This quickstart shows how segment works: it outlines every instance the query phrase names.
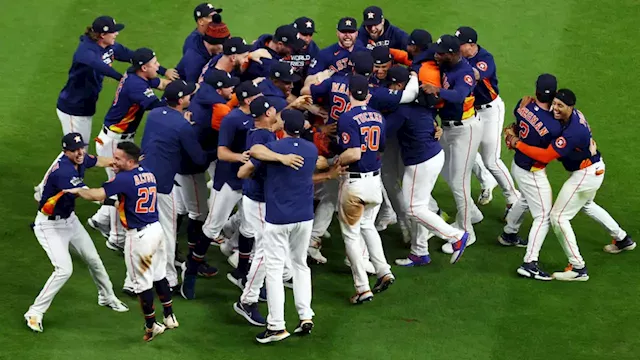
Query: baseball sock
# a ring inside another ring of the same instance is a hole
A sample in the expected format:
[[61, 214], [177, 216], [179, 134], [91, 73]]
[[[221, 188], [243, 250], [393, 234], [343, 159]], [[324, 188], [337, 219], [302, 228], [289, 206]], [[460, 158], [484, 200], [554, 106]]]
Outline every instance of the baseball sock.
[[185, 217], [187, 217], [188, 214], [178, 214], [176, 224], [177, 222], [177, 228], [176, 233], [179, 233], [182, 227], [183, 222]]
[[144, 314], [146, 326], [150, 330], [156, 322], [154, 304], [154, 295], [152, 289], [148, 289], [143, 292], [138, 294], [139, 300], [141, 304], [143, 314]]
[[173, 312], [172, 307], [172, 296], [169, 284], [166, 278], [163, 278], [162, 280], [154, 282], [155, 289], [158, 296], [163, 306], [164, 317], [170, 316]]
[[196, 246], [199, 239], [205, 237], [202, 231], [202, 227], [204, 223], [202, 221], [194, 220], [189, 218], [187, 228], [187, 235], [190, 254]]
[[254, 237], [249, 238], [244, 236], [240, 233], [239, 235], [238, 244], [239, 258], [237, 270], [244, 278], [248, 274], [249, 268], [249, 261], [254, 242]]

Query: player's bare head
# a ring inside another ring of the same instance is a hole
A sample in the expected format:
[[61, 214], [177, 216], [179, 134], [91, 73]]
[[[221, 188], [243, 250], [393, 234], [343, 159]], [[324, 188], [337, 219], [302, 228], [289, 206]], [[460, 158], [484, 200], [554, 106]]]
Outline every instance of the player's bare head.
[[70, 160], [76, 164], [80, 164], [83, 163], [85, 154], [85, 148], [87, 145], [83, 139], [81, 134], [73, 132], [65, 135], [62, 139], [62, 147], [65, 154]]
[[168, 106], [180, 110], [187, 108], [190, 104], [191, 96], [196, 92], [198, 88], [197, 84], [189, 82], [182, 80], [176, 80], [167, 85], [164, 92], [164, 97], [166, 100]]
[[395, 65], [388, 70], [386, 80], [390, 82], [389, 89], [394, 90], [403, 90], [409, 80], [410, 74], [409, 70], [405, 67], [399, 65]]
[[349, 94], [352, 104], [354, 100], [360, 102], [366, 101], [367, 97], [369, 93], [368, 91], [369, 83], [367, 78], [361, 75], [355, 74], [350, 77], [349, 83]]
[[250, 107], [250, 111], [251, 115], [255, 120], [257, 127], [267, 127], [274, 123], [276, 115], [276, 111], [274, 107], [265, 96], [258, 96], [251, 102]]
[[244, 107], [247, 111], [251, 103], [257, 97], [262, 95], [261, 91], [255, 83], [251, 81], [245, 81], [235, 87], [235, 93], [241, 107]]
[[217, 8], [209, 3], [200, 3], [194, 10], [193, 14], [199, 31], [204, 32], [204, 29], [212, 22], [221, 22], [221, 17], [219, 14], [223, 10], [221, 8]]
[[460, 60], [460, 43], [458, 39], [454, 36], [450, 35], [442, 35], [435, 43], [434, 50], [435, 48], [435, 59], [439, 66], [440, 65], [449, 66], [456, 63]]
[[477, 53], [478, 49], [477, 43], [478, 39], [477, 32], [472, 28], [467, 26], [463, 26], [456, 29], [455, 35], [458, 39], [460, 43], [460, 49], [461, 55], [467, 58], [473, 57]]
[[131, 142], [123, 142], [118, 144], [113, 156], [113, 167], [115, 171], [122, 170], [128, 171], [138, 166], [139, 159], [141, 155], [141, 150], [135, 143]]
[[545, 74], [540, 75], [537, 79], [536, 84], [536, 96], [537, 100], [543, 103], [548, 103], [550, 104], [555, 96], [557, 88], [557, 80], [555, 76], [550, 74]]
[[358, 32], [357, 22], [354, 18], [348, 17], [344, 17], [339, 20], [337, 27], [337, 31], [338, 43], [344, 48], [349, 49], [355, 45], [356, 40]]
[[286, 109], [281, 112], [281, 117], [284, 123], [284, 130], [287, 136], [292, 137], [299, 137], [303, 134], [305, 126], [305, 119], [303, 114], [301, 111], [294, 109]]
[[245, 63], [249, 55], [249, 51], [251, 50], [251, 46], [247, 45], [244, 39], [237, 37], [231, 37], [224, 42], [223, 47], [223, 55], [229, 58], [230, 61], [233, 65], [233, 69], [240, 70], [243, 63]]
[[555, 118], [559, 120], [568, 120], [571, 116], [575, 105], [577, 100], [576, 96], [572, 90], [568, 89], [559, 89], [556, 93], [552, 103], [553, 113]]
[[415, 29], [410, 35], [409, 42], [407, 46], [407, 51], [411, 59], [421, 52], [426, 51], [433, 42], [431, 34], [427, 31], [422, 29]]
[[281, 56], [286, 56], [298, 52], [306, 45], [304, 41], [298, 38], [298, 31], [292, 24], [286, 24], [288, 25], [283, 25], [277, 28], [273, 35], [271, 47]]
[[381, 8], [375, 6], [371, 6], [366, 8], [363, 12], [363, 25], [369, 36], [373, 40], [377, 40], [382, 34], [384, 30], [385, 22], [384, 16]]
[[290, 64], [285, 62], [277, 62], [272, 65], [270, 71], [270, 78], [273, 82], [275, 86], [279, 88], [284, 94], [285, 96], [289, 96], [293, 87], [293, 83], [300, 81], [300, 76], [294, 73], [294, 70]]
[[298, 38], [304, 41], [305, 45], [304, 48], [305, 50], [311, 41], [315, 32], [315, 22], [311, 18], [305, 17], [300, 17], [294, 21], [293, 26], [297, 29], [298, 33]]
[[140, 48], [135, 51], [132, 57], [132, 62], [133, 68], [137, 74], [144, 78], [149, 79], [153, 79], [158, 76], [158, 72], [160, 65], [153, 50], [146, 48]]
[[108, 16], [101, 16], [96, 18], [92, 24], [92, 25], [87, 27], [85, 34], [87, 36], [92, 40], [97, 42], [101, 45], [105, 46], [110, 46], [114, 45], [117, 36], [121, 30], [125, 28], [124, 24], [118, 24], [112, 17]]
[[379, 46], [374, 48], [371, 52], [374, 62], [373, 71], [378, 79], [385, 79], [387, 75], [387, 72], [392, 65], [392, 57], [389, 48], [386, 46]]

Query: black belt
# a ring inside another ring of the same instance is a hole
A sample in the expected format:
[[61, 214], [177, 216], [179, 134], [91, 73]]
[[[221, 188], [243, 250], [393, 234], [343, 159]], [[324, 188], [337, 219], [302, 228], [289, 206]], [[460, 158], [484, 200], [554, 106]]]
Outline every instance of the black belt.
[[476, 110], [492, 108], [492, 105], [490, 104], [485, 104], [483, 105], [476, 105], [474, 106]]
[[138, 228], [132, 228], [129, 230], [137, 230], [135, 231], [139, 232], [147, 228], [153, 224], [154, 223], [150, 223]]
[[[68, 216], [65, 217], [60, 215], [56, 215], [54, 216], [47, 216], [47, 220], [53, 221], [64, 220], [68, 219], [70, 217]], [[46, 214], [45, 215], [46, 217]]]
[[[360, 173], [349, 173], [349, 178], [363, 178], [362, 174]], [[377, 171], [374, 171], [372, 176], [376, 176], [380, 174], [380, 170], [375, 170]]]
[[113, 135], [109, 135], [109, 131], [110, 131], [114, 134], [115, 134], [115, 137], [121, 140], [132, 138], [135, 136], [135, 133], [132, 133], [118, 134], [110, 130], [105, 126], [103, 128], [103, 133], [108, 136], [113, 136]]

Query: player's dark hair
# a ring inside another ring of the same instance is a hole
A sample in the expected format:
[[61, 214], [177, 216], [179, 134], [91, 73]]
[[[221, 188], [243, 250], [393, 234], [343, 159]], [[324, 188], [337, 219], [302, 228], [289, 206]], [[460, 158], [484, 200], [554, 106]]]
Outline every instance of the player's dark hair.
[[117, 145], [117, 148], [123, 151], [127, 156], [129, 160], [133, 160], [137, 163], [139, 159], [141, 154], [141, 150], [135, 143], [131, 142], [122, 142]]
[[92, 27], [93, 26], [87, 26], [87, 27], [84, 34], [85, 35], [91, 39], [92, 41], [96, 41], [97, 42], [100, 38], [100, 33], [95, 32]]

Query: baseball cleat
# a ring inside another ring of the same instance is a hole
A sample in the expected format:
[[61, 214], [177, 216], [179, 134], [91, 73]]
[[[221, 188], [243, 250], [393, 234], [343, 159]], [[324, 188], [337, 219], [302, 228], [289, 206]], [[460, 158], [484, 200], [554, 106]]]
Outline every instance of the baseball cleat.
[[266, 326], [266, 321], [260, 313], [258, 308], [257, 303], [251, 304], [244, 304], [240, 302], [236, 302], [232, 305], [235, 312], [245, 318], [251, 325], [263, 327]]
[[452, 244], [453, 253], [452, 254], [451, 258], [450, 263], [453, 264], [457, 263], [461, 257], [464, 251], [467, 246], [467, 243], [469, 239], [469, 233], [465, 232], [461, 239], [461, 240], [458, 241]]
[[612, 243], [605, 246], [603, 250], [608, 253], [613, 254], [617, 254], [623, 251], [631, 251], [635, 249], [637, 244], [633, 241], [631, 237], [627, 235], [622, 241], [620, 241], [613, 239]]
[[145, 326], [145, 335], [143, 336], [143, 340], [148, 342], [153, 340], [156, 337], [164, 332], [166, 328], [165, 325], [155, 322], [152, 328], [150, 329]]
[[239, 253], [240, 252], [236, 251], [232, 253], [227, 259], [228, 264], [235, 269], [236, 268], [238, 267], [239, 257]]
[[220, 250], [225, 257], [228, 257], [232, 255], [235, 249], [233, 247], [230, 243], [229, 241], [224, 241], [224, 242], [220, 244]]
[[202, 277], [211, 277], [215, 276], [218, 272], [218, 268], [211, 266], [205, 262], [202, 262], [198, 267], [198, 275]]
[[123, 253], [124, 251], [124, 249], [117, 245], [113, 243], [108, 240], [106, 240], [105, 243], [106, 247], [111, 250], [117, 252]]
[[220, 247], [222, 244], [226, 242], [226, 239], [222, 236], [221, 236], [216, 239], [211, 240], [211, 241], [210, 245]]
[[358, 293], [350, 298], [350, 303], [352, 304], [356, 304], [356, 305], [365, 303], [373, 300], [373, 293], [370, 291], [364, 291], [366, 292]]
[[381, 219], [377, 222], [375, 226], [377, 231], [381, 232], [382, 231], [386, 230], [388, 227], [397, 223], [397, 219], [395, 218], [389, 218], [385, 219]]
[[549, 281], [553, 279], [549, 274], [541, 270], [538, 265], [538, 261], [533, 261], [535, 262], [524, 263], [517, 269], [517, 273], [525, 278], [529, 278], [537, 280], [545, 281]]
[[232, 271], [234, 272], [227, 273], [227, 279], [233, 284], [242, 290], [244, 290], [244, 286], [246, 282], [246, 278], [243, 277], [236, 273], [236, 271]]
[[167, 330], [168, 329], [173, 329], [179, 327], [179, 324], [174, 314], [173, 313], [166, 317], [165, 316], [163, 322]]
[[42, 333], [43, 331], [42, 320], [42, 316], [38, 315], [31, 315], [25, 314], [24, 317], [26, 321], [26, 324], [32, 331]]
[[323, 238], [327, 239], [331, 238], [331, 234], [327, 231], [325, 231], [322, 236]]
[[123, 288], [122, 291], [125, 295], [132, 297], [137, 297], [137, 294], [132, 290], [134, 289], [127, 288]]
[[180, 293], [185, 300], [191, 300], [195, 298], [195, 293], [196, 275], [186, 275], [186, 267], [184, 267], [181, 274], [182, 276], [182, 283], [180, 289]]
[[264, 344], [283, 340], [290, 336], [287, 330], [268, 330], [268, 329], [263, 332], [257, 335], [256, 340], [260, 343]]
[[107, 307], [117, 312], [125, 312], [129, 311], [129, 307], [123, 302], [119, 299], [115, 297], [114, 298], [104, 301], [98, 301], [98, 305]]
[[481, 190], [481, 193], [477, 201], [479, 205], [485, 205], [489, 204], [492, 200], [493, 199], [493, 195], [492, 193], [494, 189], [497, 185], [492, 187], [484, 189]]
[[308, 251], [308, 257], [312, 258], [315, 261], [319, 264], [323, 264], [327, 263], [327, 261], [326, 257], [324, 257], [320, 251], [320, 248], [312, 247], [314, 246], [309, 246]]
[[407, 267], [422, 266], [429, 264], [431, 260], [429, 255], [422, 256], [418, 256], [413, 254], [409, 254], [407, 258], [397, 259], [395, 261], [396, 265]]
[[506, 246], [527, 247], [528, 241], [520, 237], [517, 233], [515, 234], [509, 234], [505, 232], [504, 232], [498, 237], [498, 241], [501, 245]]
[[560, 281], [580, 281], [584, 282], [589, 280], [589, 277], [586, 266], [581, 269], [575, 269], [570, 263], [567, 268], [565, 268], [564, 272], [557, 272], [553, 273], [553, 278]]
[[110, 227], [107, 225], [100, 223], [96, 221], [92, 218], [88, 218], [87, 221], [87, 225], [93, 229], [101, 233], [101, 234], [104, 238], [108, 240], [109, 238]]
[[393, 274], [392, 273], [388, 273], [381, 277], [377, 279], [377, 280], [374, 286], [373, 291], [374, 293], [378, 293], [382, 292], [386, 290], [395, 282], [395, 278]]
[[303, 335], [307, 335], [311, 333], [314, 326], [314, 324], [312, 320], [301, 320], [298, 325], [294, 331], [294, 334]]

